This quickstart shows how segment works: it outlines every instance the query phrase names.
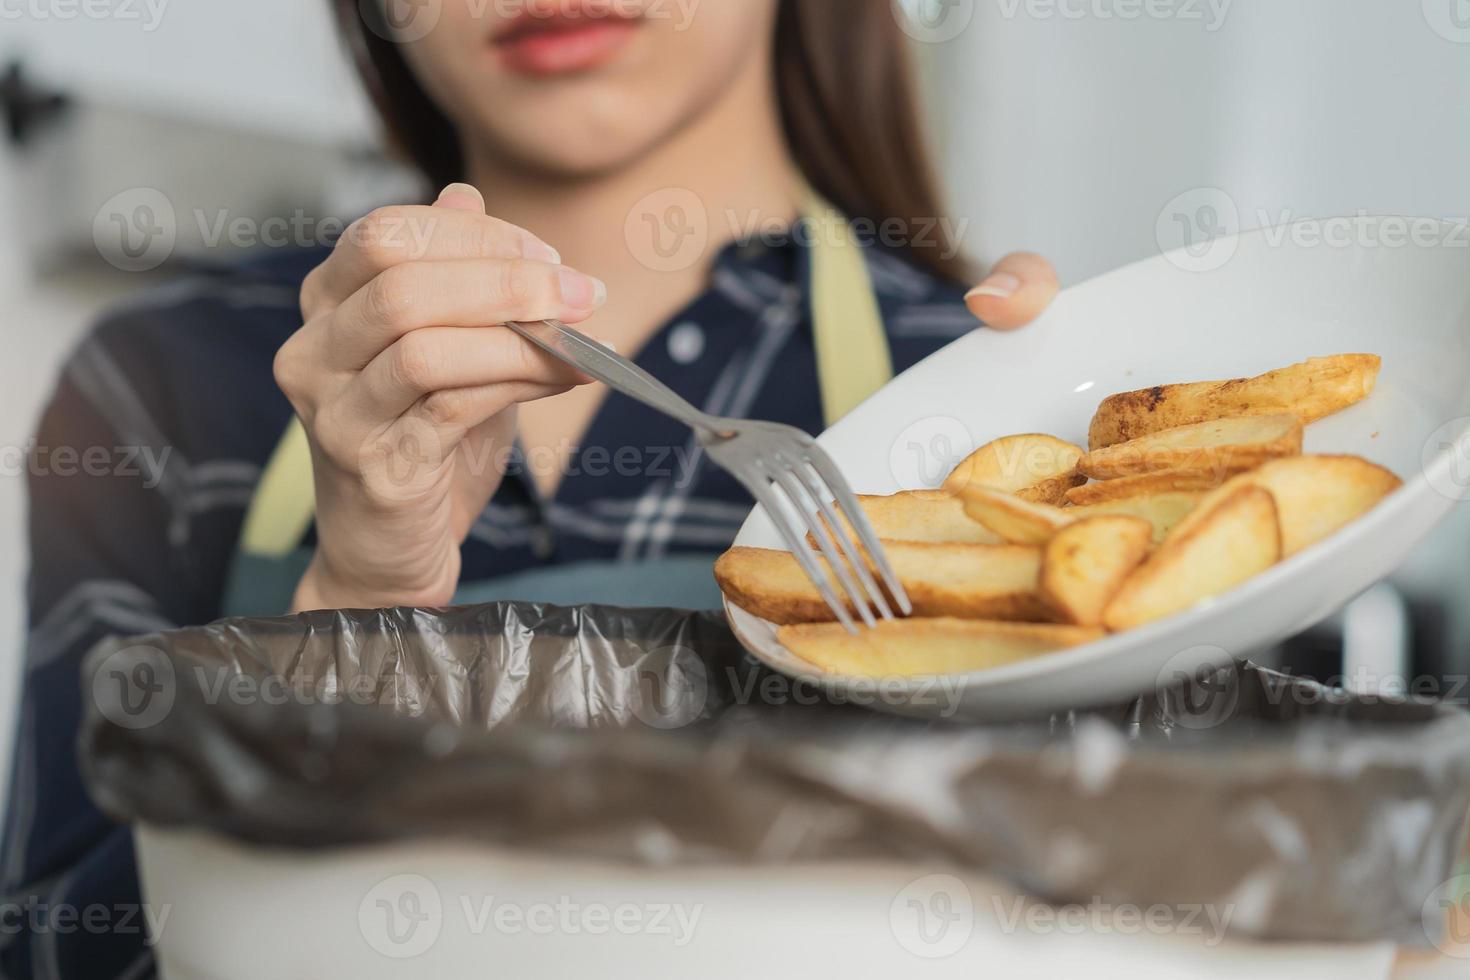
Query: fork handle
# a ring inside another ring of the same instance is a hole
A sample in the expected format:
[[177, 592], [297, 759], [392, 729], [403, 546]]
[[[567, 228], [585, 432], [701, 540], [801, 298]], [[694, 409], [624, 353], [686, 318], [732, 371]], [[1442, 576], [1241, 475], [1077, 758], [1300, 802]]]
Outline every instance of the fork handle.
[[722, 436], [714, 418], [694, 406], [648, 372], [605, 346], [555, 320], [546, 320], [535, 323], [512, 322], [505, 324], [515, 333], [545, 352], [619, 392], [632, 398], [703, 433]]

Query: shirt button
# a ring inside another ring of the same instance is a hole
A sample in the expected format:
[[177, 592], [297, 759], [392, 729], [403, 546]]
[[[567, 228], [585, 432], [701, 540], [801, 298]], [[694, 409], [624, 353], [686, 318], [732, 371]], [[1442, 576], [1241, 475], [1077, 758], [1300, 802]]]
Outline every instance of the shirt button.
[[691, 364], [700, 358], [705, 348], [705, 336], [701, 327], [691, 321], [677, 325], [670, 335], [668, 342], [669, 355], [676, 363], [684, 365]]
[[554, 529], [545, 525], [533, 527], [531, 535], [531, 545], [533, 553], [539, 560], [549, 560], [556, 552], [556, 535]]

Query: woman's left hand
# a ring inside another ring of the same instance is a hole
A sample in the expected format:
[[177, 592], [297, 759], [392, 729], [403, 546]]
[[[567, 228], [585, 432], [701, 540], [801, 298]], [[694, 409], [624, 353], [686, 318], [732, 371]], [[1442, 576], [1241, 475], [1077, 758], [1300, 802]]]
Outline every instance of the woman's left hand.
[[1059, 283], [1054, 269], [1046, 259], [1033, 253], [1012, 253], [1000, 260], [986, 279], [966, 295], [966, 303], [971, 312], [993, 329], [1012, 330], [1029, 324], [1043, 313], [1059, 292]]

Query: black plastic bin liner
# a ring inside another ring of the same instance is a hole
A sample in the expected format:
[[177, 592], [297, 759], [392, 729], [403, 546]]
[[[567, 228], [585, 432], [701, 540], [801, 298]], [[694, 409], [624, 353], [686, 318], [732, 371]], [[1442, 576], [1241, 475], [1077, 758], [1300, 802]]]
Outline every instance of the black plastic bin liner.
[[1427, 942], [1441, 923], [1423, 921], [1426, 899], [1450, 877], [1470, 810], [1470, 715], [1453, 706], [1356, 698], [1248, 665], [1125, 705], [996, 727], [913, 721], [848, 704], [765, 670], [744, 654], [720, 618], [709, 614], [502, 604], [454, 610], [317, 613], [281, 620], [244, 620], [103, 644], [89, 656], [82, 680], [92, 695], [79, 748], [94, 800], [118, 820], [207, 829], [268, 846], [331, 848], [410, 838], [457, 836], [530, 852], [654, 865], [711, 862], [761, 865], [894, 858], [989, 870], [1052, 902], [1228, 907], [1234, 935], [1277, 940]]

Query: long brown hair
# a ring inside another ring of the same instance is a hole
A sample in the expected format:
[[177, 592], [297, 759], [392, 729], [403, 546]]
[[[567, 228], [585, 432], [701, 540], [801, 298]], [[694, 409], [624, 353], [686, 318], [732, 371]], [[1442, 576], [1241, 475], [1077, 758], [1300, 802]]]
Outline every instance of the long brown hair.
[[[908, 250], [912, 258], [945, 278], [964, 283], [970, 274], [966, 261], [935, 227], [943, 213], [935, 173], [919, 119], [917, 88], [906, 39], [888, 0], [781, 0], [776, 29], [774, 65], [779, 103], [787, 142], [808, 183], [851, 217], [877, 222], [897, 219], [916, 231]], [[384, 24], [369, 25], [362, 19], [379, 6], [354, 0], [331, 0], [354, 60], [394, 144], [438, 187], [463, 178], [462, 150], [456, 130], [419, 84]]]

